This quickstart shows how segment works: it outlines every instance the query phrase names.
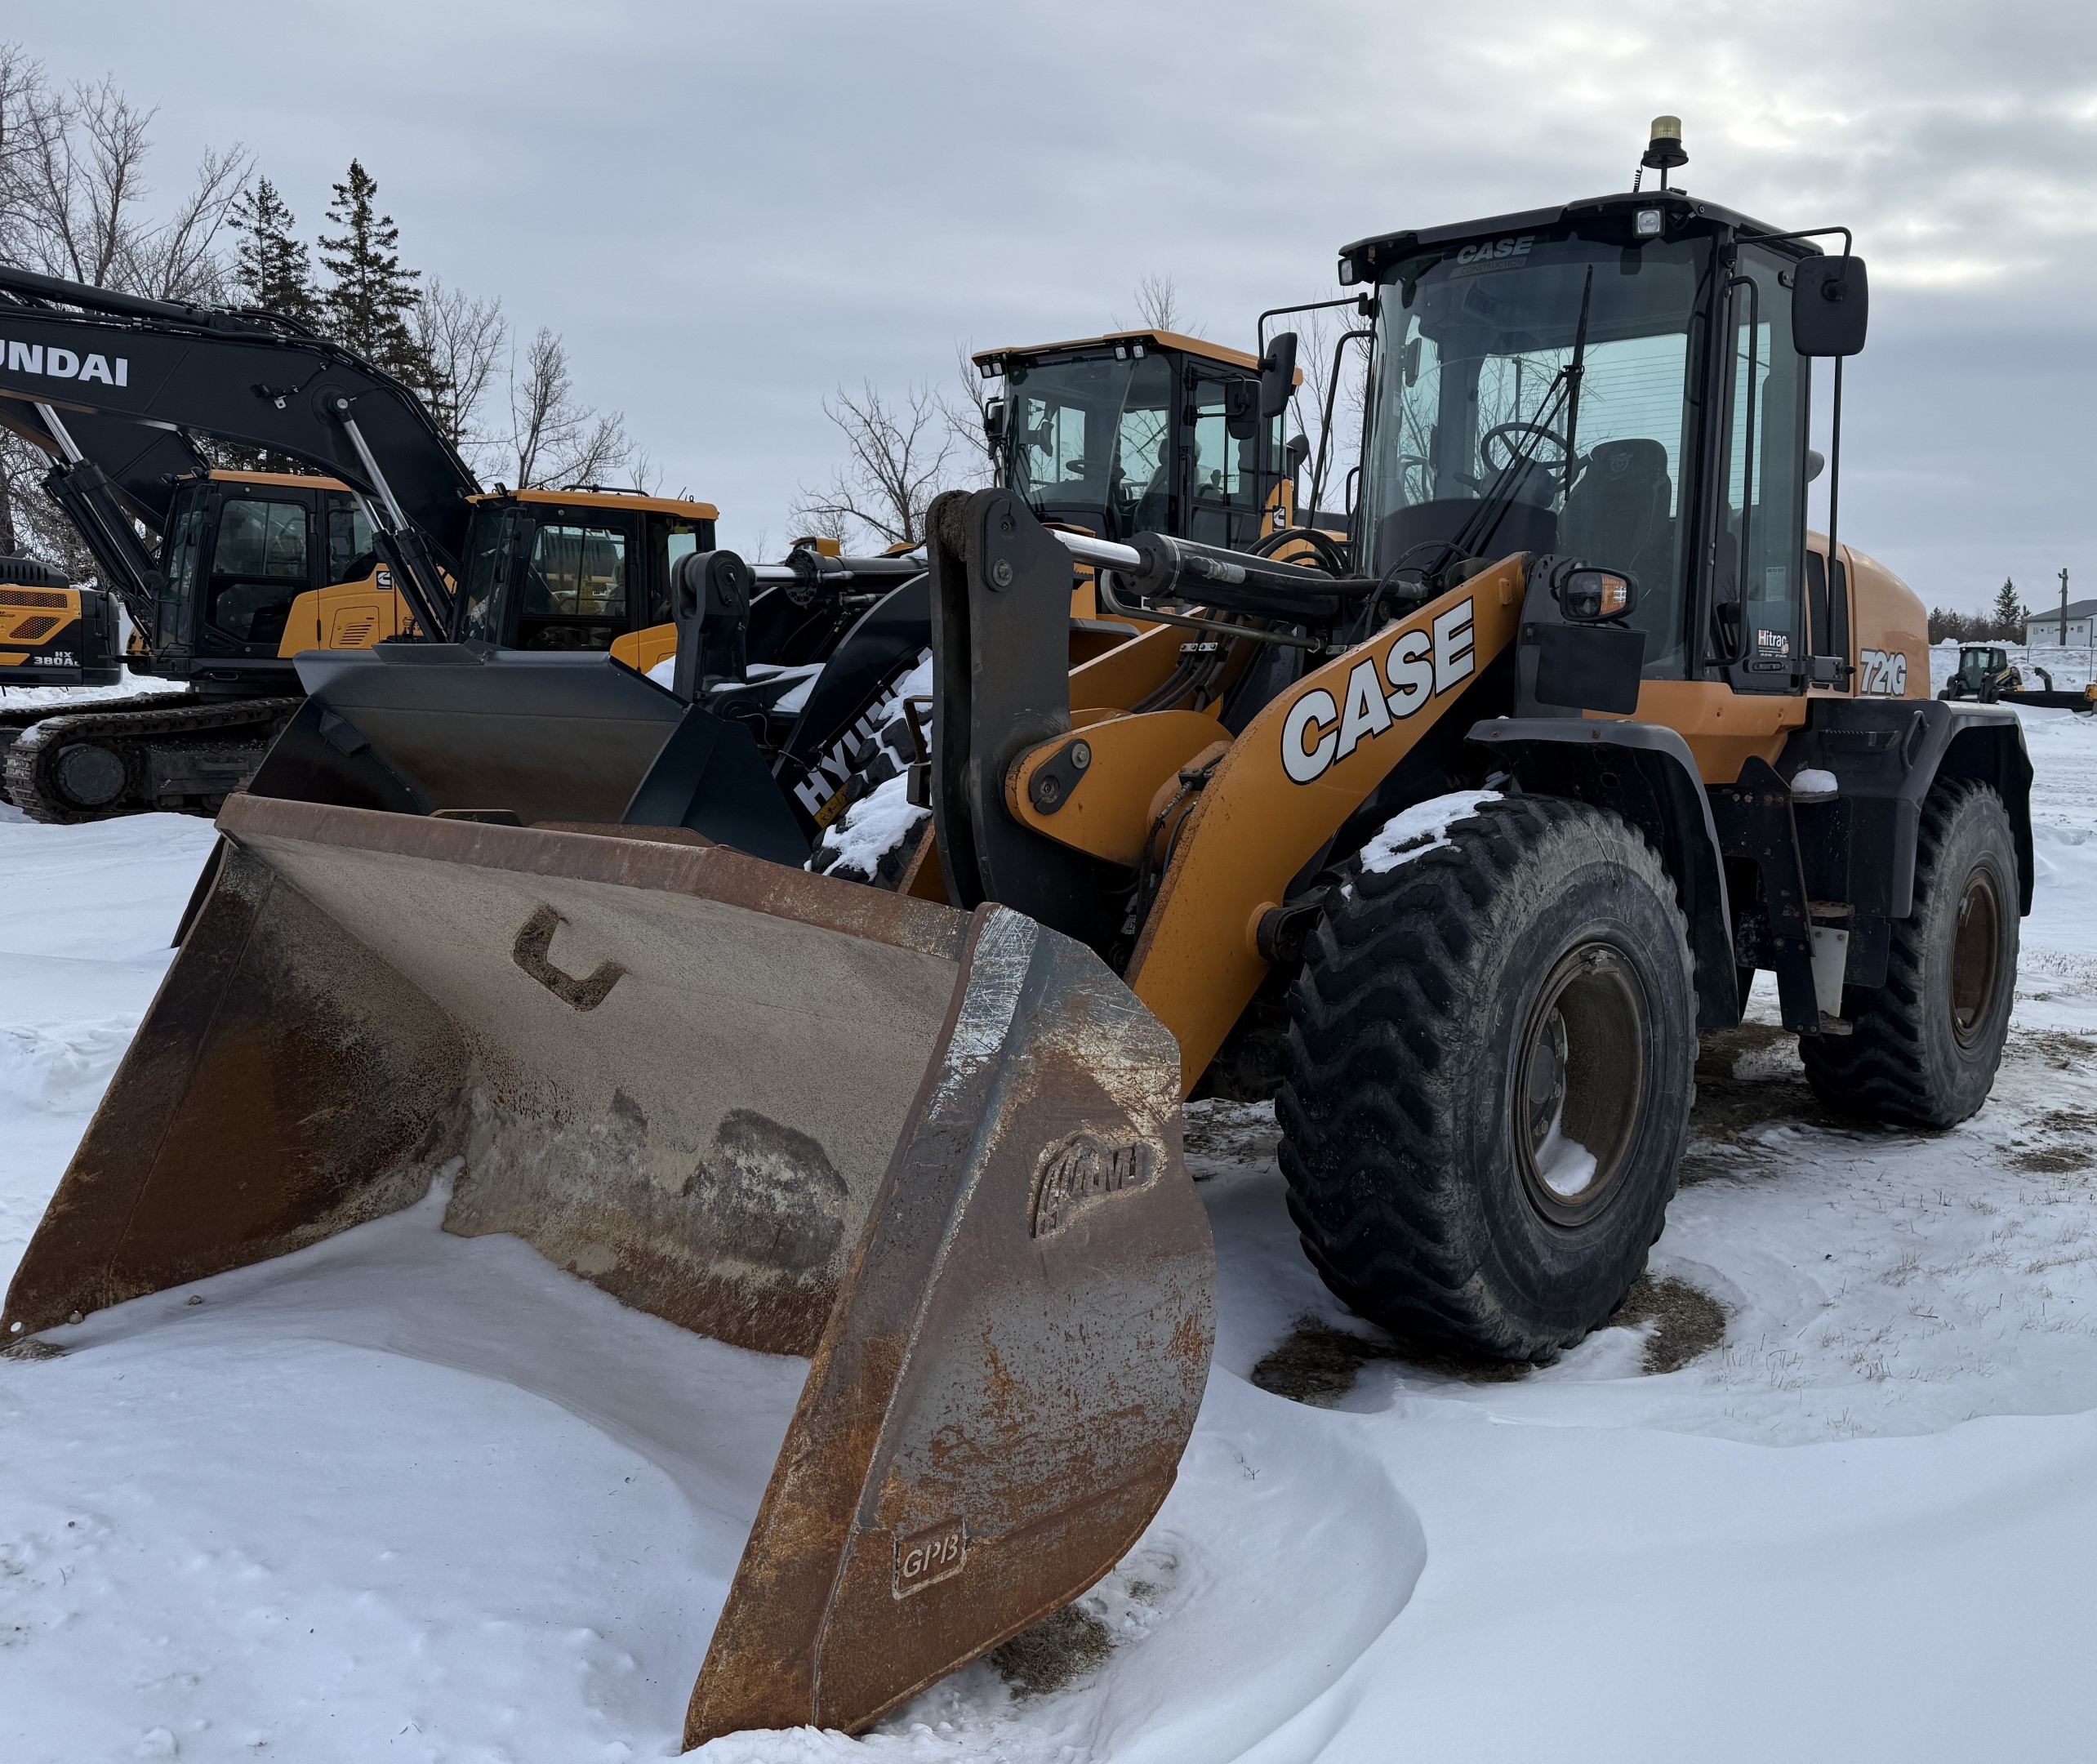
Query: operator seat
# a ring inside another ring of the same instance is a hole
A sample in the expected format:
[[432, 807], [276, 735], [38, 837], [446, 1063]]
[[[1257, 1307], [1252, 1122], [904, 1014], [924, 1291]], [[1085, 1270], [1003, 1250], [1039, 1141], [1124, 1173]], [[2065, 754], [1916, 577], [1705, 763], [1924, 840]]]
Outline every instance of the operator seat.
[[1666, 449], [1659, 441], [1642, 438], [1624, 438], [1602, 443], [1587, 454], [1564, 509], [1561, 539], [1566, 551], [1596, 565], [1624, 571], [1645, 590], [1657, 590], [1667, 578], [1672, 559], [1672, 487]]

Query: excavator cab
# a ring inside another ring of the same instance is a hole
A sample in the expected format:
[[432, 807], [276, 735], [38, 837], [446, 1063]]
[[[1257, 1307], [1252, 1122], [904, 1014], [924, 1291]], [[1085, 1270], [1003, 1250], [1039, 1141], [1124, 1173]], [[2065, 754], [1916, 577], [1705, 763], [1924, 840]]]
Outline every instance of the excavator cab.
[[187, 475], [175, 486], [161, 552], [156, 627], [147, 637], [139, 671], [154, 672], [153, 657], [163, 651], [222, 681], [260, 672], [273, 680], [282, 677], [283, 660], [306, 648], [363, 647], [408, 630], [412, 619], [374, 553], [372, 526], [357, 497], [340, 480], [309, 474], [218, 470]]
[[[562, 491], [529, 490], [476, 497], [465, 541], [465, 572], [454, 635], [505, 648], [536, 652], [620, 652], [622, 640], [670, 625], [671, 573], [683, 557], [712, 550], [718, 510], [713, 505], [612, 491], [577, 488]], [[631, 658], [644, 670], [675, 644], [673, 637], [658, 654]]]

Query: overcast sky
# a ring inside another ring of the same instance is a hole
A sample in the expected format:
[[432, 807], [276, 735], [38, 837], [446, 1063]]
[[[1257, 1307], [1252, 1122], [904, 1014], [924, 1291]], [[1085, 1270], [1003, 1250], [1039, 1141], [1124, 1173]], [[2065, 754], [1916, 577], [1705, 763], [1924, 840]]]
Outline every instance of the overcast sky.
[[2034, 607], [2055, 599], [2064, 566], [2078, 597], [2097, 592], [2091, 425], [2097, 216], [2097, 7], [2015, 2], [1589, 4], [1582, 0], [1114, 3], [662, 4], [365, 1], [353, 9], [100, 5], [12, 9], [11, 29], [60, 78], [113, 77], [136, 99], [159, 102], [158, 180], [171, 192], [202, 146], [244, 143], [311, 231], [353, 154], [377, 177], [408, 261], [566, 335], [583, 393], [624, 412], [667, 480], [720, 505], [725, 543], [782, 539], [796, 485], [824, 478], [839, 453], [821, 401], [838, 385], [947, 382], [957, 345], [1045, 341], [1133, 319], [1138, 278], [1169, 273], [1209, 336], [1248, 347], [1259, 308], [1333, 293], [1335, 247], [1364, 234], [1521, 209], [1627, 186], [1652, 114], [1685, 118], [1687, 188], [1784, 227], [1850, 223], [1873, 274], [1872, 341], [1849, 376], [1843, 531], [1939, 603], [1976, 606], [2010, 573]]

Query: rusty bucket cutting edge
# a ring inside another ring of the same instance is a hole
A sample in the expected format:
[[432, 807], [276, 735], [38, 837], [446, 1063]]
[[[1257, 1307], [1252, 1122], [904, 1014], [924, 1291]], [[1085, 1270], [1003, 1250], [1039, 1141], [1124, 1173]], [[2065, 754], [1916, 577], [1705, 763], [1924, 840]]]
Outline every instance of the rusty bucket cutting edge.
[[11, 1339], [127, 1298], [284, 1254], [416, 1201], [443, 1164], [461, 1159], [445, 1224], [455, 1233], [510, 1232], [630, 1305], [735, 1344], [813, 1361], [693, 1693], [686, 1744], [744, 1727], [813, 1724], [854, 1730], [1093, 1584], [1132, 1544], [1169, 1490], [1202, 1396], [1213, 1338], [1215, 1266], [1205, 1218], [1181, 1161], [1177, 1046], [1128, 989], [1084, 947], [1003, 908], [965, 914], [709, 849], [236, 796], [221, 817], [227, 862], [23, 1258], [0, 1319]]

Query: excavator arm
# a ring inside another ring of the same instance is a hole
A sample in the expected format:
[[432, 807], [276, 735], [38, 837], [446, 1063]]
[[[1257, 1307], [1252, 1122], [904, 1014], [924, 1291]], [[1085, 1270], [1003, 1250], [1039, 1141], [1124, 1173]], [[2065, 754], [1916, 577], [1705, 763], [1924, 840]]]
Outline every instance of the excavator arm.
[[39, 427], [70, 467], [92, 466], [108, 482], [85, 481], [79, 492], [105, 517], [122, 500], [145, 510], [166, 505], [143, 467], [154, 453], [122, 433], [118, 423], [278, 453], [341, 479], [370, 503], [380, 550], [396, 571], [426, 630], [447, 628], [450, 599], [444, 572], [455, 575], [476, 480], [412, 391], [352, 354], [274, 316], [148, 300], [0, 266], [0, 397], [18, 434]]

